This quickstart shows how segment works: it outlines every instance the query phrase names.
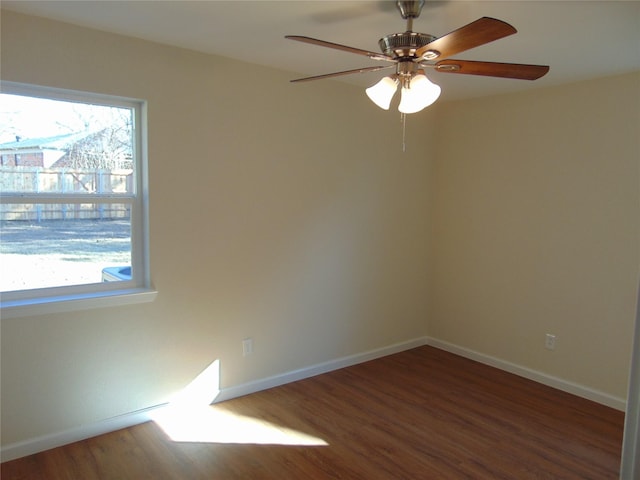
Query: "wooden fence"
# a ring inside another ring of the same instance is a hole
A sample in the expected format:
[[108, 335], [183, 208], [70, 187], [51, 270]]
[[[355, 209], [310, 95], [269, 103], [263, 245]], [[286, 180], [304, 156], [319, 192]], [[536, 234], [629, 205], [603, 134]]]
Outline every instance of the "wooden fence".
[[[100, 202], [91, 198], [92, 194], [125, 194], [133, 192], [133, 175], [131, 170], [112, 171], [108, 170], [97, 170], [59, 169], [36, 167], [15, 167], [1, 166], [0, 171], [0, 192], [14, 196], [22, 194], [36, 197], [40, 194], [47, 195], [47, 203], [30, 203], [20, 202], [18, 197], [16, 202], [5, 201], [0, 206], [0, 220], [17, 220], [37, 222], [47, 220], [94, 219], [124, 219], [130, 216], [129, 204], [121, 203]], [[87, 194], [87, 201], [82, 203], [64, 203], [64, 194], [70, 195]], [[59, 201], [50, 199], [59, 195]]]

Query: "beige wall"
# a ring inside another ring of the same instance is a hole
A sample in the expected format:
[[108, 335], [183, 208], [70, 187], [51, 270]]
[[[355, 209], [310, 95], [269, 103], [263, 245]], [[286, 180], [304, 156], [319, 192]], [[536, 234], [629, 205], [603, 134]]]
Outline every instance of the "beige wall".
[[[148, 99], [152, 280], [159, 293], [155, 303], [44, 316], [2, 320], [2, 441], [4, 445], [75, 427], [164, 402], [216, 359], [220, 359], [223, 388], [421, 337], [425, 334], [428, 225], [426, 212], [428, 156], [410, 141], [406, 155], [401, 153], [402, 130], [397, 115], [380, 112], [360, 89], [330, 81], [295, 86], [287, 81], [296, 75], [24, 16], [2, 12], [2, 79]], [[254, 338], [254, 355], [243, 359], [240, 341], [247, 336]], [[407, 133], [418, 139], [417, 129]]]
[[[433, 260], [429, 336], [625, 399], [640, 259], [640, 75], [633, 74], [528, 92], [439, 105], [438, 145], [433, 174]], [[552, 352], [544, 349], [545, 333], [557, 334], [557, 349]]]
[[[10, 13], [2, 12], [2, 79], [147, 99], [149, 103], [152, 280], [159, 293], [155, 303], [45, 316], [2, 320], [2, 441], [5, 446], [162, 403], [216, 359], [220, 359], [223, 388], [423, 336], [430, 336], [621, 397], [625, 395], [638, 266], [638, 143], [637, 76], [614, 78], [522, 94], [438, 105], [408, 119], [408, 153], [401, 154], [401, 132], [397, 114], [378, 111], [357, 88], [332, 81], [290, 85], [292, 74]], [[559, 336], [556, 352], [543, 350], [543, 335], [549, 331]], [[241, 340], [250, 335], [255, 341], [253, 357], [241, 357]]]

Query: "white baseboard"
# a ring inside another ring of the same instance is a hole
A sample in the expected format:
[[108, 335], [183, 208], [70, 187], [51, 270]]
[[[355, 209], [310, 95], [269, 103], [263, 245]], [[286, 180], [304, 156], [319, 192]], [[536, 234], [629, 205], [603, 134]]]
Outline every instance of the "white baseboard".
[[3, 447], [0, 451], [0, 460], [4, 462], [36, 453], [117, 430], [150, 421], [152, 412], [153, 412], [167, 405], [163, 404], [136, 411], [90, 424], [81, 426], [64, 431], [42, 436], [11, 444]]
[[625, 411], [626, 407], [626, 400], [585, 386], [556, 377], [481, 353], [434, 338], [428, 336], [427, 343], [429, 345], [461, 356], [517, 375], [577, 396], [602, 404], [621, 411]]
[[[344, 357], [235, 386], [223, 388], [215, 399], [216, 403], [307, 378], [425, 345], [429, 345], [500, 369], [566, 392], [624, 411], [626, 404], [625, 400], [611, 395], [490, 356], [430, 337], [421, 337], [415, 339]], [[0, 450], [0, 458], [2, 462], [22, 457], [152, 420], [153, 413], [168, 405], [162, 404], [75, 428], [7, 445]]]
[[[64, 431], [38, 437], [7, 445], [0, 449], [0, 460], [4, 462], [93, 437], [146, 422], [152, 420], [153, 413], [168, 405], [162, 404]], [[344, 357], [296, 370], [235, 386], [223, 388], [214, 401], [218, 402], [231, 399], [335, 370], [425, 345], [427, 341], [426, 336], [415, 339]]]
[[216, 403], [222, 401], [242, 396], [314, 376], [368, 361], [422, 346], [427, 345], [427, 337], [421, 337], [419, 338], [344, 357], [296, 370], [239, 385], [221, 389], [221, 390], [215, 401]]

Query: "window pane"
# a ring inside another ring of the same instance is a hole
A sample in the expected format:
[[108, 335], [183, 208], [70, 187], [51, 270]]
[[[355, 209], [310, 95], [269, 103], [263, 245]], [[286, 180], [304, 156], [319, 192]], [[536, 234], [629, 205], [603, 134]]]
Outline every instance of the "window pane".
[[130, 194], [134, 193], [133, 136], [134, 113], [132, 108], [107, 106], [5, 94], [0, 94], [0, 118], [2, 127], [0, 131], [0, 192], [7, 193]]
[[[116, 290], [108, 282], [127, 282], [126, 287], [138, 288], [148, 283], [144, 253], [146, 242], [143, 229], [145, 210], [140, 198], [144, 184], [145, 167], [138, 156], [142, 151], [142, 102], [94, 94], [57, 90], [18, 84], [3, 84], [6, 93], [0, 93], [0, 290], [3, 302], [30, 301], [78, 294], [83, 295]], [[141, 271], [131, 272], [133, 264]]]
[[131, 225], [129, 204], [2, 204], [0, 255], [0, 292], [96, 283], [107, 281], [125, 281], [131, 279]]

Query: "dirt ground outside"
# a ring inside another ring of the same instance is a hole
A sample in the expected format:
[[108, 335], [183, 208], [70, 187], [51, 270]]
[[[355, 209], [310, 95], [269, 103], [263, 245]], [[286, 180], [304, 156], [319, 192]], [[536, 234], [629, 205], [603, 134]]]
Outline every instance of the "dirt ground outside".
[[0, 222], [0, 292], [28, 289], [102, 282], [102, 268], [130, 265], [131, 251], [130, 220], [50, 220], [40, 222], [4, 221]]

